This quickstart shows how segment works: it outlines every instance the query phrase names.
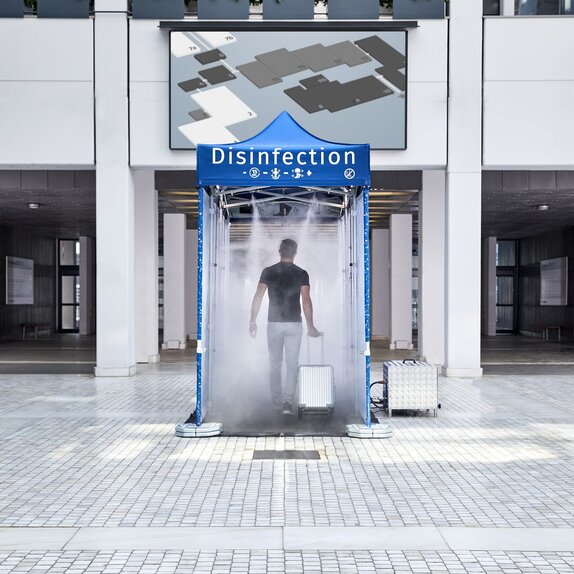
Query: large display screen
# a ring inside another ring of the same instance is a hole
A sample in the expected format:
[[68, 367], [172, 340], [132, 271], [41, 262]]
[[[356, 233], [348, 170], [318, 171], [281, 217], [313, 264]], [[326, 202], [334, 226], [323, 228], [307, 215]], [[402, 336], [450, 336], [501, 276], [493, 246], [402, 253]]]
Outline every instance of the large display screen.
[[405, 31], [221, 31], [171, 31], [170, 39], [170, 148], [185, 150], [194, 149], [198, 143], [231, 143], [247, 139], [262, 131], [281, 111], [287, 111], [310, 133], [328, 141], [348, 143], [369, 143], [372, 149], [406, 149], [407, 40]]

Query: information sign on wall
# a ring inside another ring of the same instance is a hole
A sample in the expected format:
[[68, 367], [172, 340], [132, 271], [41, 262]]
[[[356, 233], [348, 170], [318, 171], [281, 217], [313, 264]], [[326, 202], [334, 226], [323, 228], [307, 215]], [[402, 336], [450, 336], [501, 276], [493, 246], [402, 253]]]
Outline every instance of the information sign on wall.
[[6, 258], [6, 305], [34, 305], [34, 261], [30, 259], [8, 256]]
[[279, 113], [286, 111], [305, 129], [321, 139], [337, 142], [370, 144], [372, 149], [406, 149], [407, 36], [405, 31], [346, 31], [320, 30], [312, 32], [291, 30], [287, 31], [171, 31], [170, 36], [170, 149], [194, 149], [199, 144], [233, 143], [246, 140], [262, 131]]
[[541, 306], [567, 306], [567, 296], [568, 258], [565, 257], [541, 260], [540, 265], [541, 291]]

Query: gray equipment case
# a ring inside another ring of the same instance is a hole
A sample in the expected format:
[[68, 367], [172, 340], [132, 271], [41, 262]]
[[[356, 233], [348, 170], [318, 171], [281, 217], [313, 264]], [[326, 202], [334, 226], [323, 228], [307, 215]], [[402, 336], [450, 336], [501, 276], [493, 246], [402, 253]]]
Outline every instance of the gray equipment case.
[[436, 366], [427, 363], [414, 360], [407, 360], [403, 361], [387, 361], [383, 363], [383, 377], [387, 384], [389, 418], [394, 410], [417, 410], [424, 411], [433, 410], [436, 417], [438, 406], [438, 374]]

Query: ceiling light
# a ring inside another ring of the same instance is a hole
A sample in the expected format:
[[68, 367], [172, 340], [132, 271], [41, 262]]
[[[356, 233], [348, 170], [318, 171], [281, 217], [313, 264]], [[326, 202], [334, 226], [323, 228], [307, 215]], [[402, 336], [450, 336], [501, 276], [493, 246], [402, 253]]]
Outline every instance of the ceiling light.
[[189, 190], [181, 190], [177, 191], [175, 190], [164, 190], [162, 193], [165, 195], [197, 195], [197, 191], [191, 189]]
[[549, 209], [549, 206], [546, 204], [536, 205], [536, 209], [540, 211], [545, 211]]
[[376, 190], [374, 191], [370, 191], [369, 193], [369, 197], [378, 196], [408, 196], [412, 195], [416, 193], [416, 190], [410, 191], [390, 191]]
[[28, 206], [30, 209], [34, 209], [35, 210], [40, 208], [40, 204], [38, 203], [29, 203]]

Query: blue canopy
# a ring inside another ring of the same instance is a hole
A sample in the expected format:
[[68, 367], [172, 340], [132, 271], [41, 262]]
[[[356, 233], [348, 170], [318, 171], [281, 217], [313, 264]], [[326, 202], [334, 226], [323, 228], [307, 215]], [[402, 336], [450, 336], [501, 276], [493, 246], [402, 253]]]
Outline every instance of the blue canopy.
[[216, 145], [200, 143], [197, 147], [197, 173], [198, 185], [203, 187], [215, 185], [226, 186], [259, 186], [290, 187], [313, 186], [325, 187], [334, 186], [365, 186], [370, 184], [370, 149], [368, 144], [347, 144], [333, 143], [317, 138], [306, 131], [286, 112], [281, 112], [273, 122], [257, 135], [242, 142]]

